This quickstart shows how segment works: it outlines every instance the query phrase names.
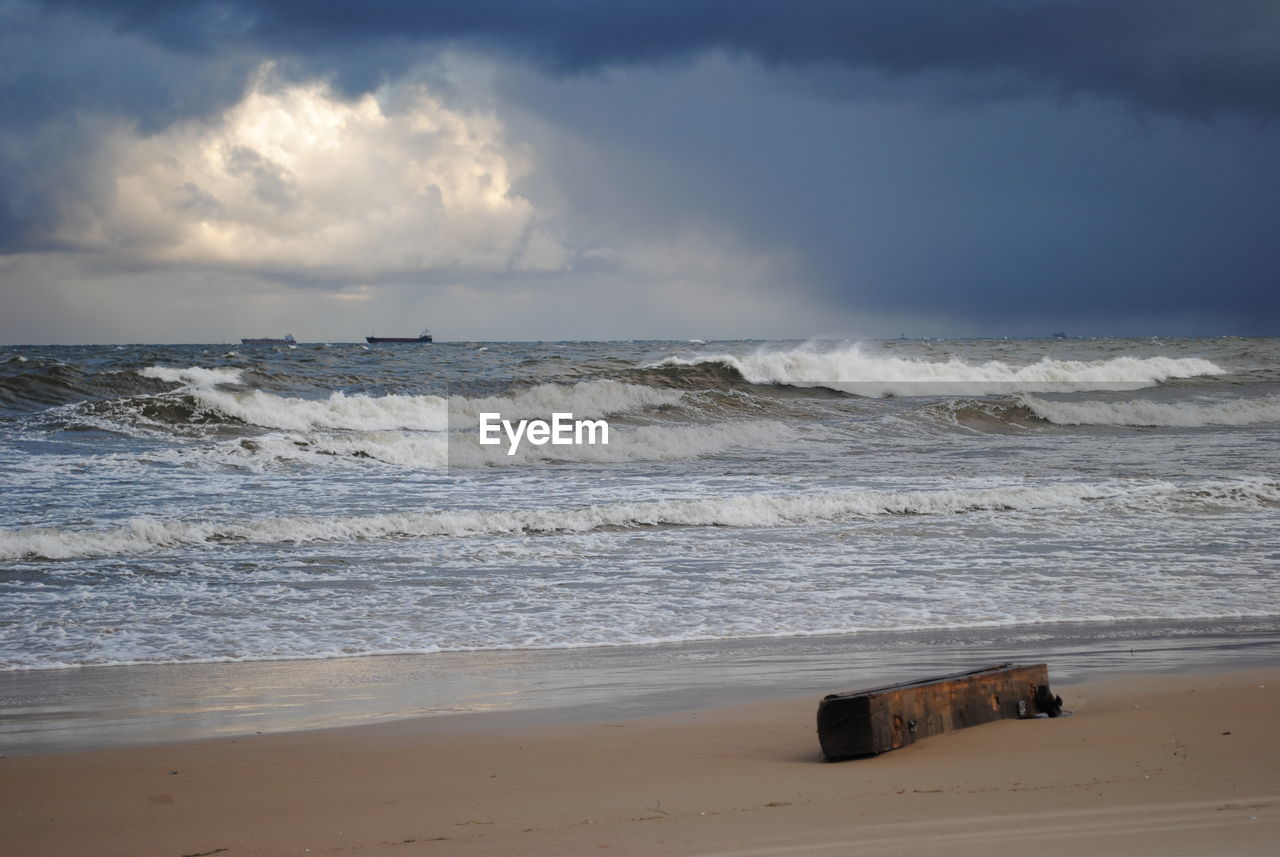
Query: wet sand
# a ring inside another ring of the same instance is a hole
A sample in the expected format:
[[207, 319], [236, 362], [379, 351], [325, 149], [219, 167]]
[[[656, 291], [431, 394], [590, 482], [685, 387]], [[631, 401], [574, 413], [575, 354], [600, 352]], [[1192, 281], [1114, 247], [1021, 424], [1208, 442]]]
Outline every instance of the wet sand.
[[575, 720], [528, 719], [519, 712], [408, 719], [391, 723], [96, 750], [24, 755], [0, 759], [0, 853], [27, 857], [336, 854], [375, 857], [406, 855], [955, 855], [1005, 853], [1059, 854], [1270, 855], [1280, 837], [1280, 742], [1273, 724], [1280, 697], [1280, 666], [1156, 673], [1111, 673], [1058, 687], [1072, 717], [994, 723], [936, 737], [879, 757], [831, 764], [820, 761], [814, 726], [815, 696], [686, 709], [653, 716], [608, 718], [598, 710]]
[[71, 669], [0, 672], [0, 754], [10, 755], [179, 741], [382, 722], [415, 717], [504, 712], [524, 723], [674, 713], [692, 708], [805, 697], [1004, 662], [1049, 663], [1055, 687], [1117, 671], [1157, 673], [1192, 668], [1232, 668], [1280, 664], [1280, 619], [1265, 617], [1251, 619], [1086, 623], [692, 642], [633, 647], [464, 652], [313, 660], [96, 666]]

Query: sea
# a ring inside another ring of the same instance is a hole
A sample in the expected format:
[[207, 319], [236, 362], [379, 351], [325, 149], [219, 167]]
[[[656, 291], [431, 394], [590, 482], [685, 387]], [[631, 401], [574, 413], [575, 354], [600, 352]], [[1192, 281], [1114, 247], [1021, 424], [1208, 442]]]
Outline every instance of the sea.
[[[984, 629], [1107, 628], [1119, 623], [1244, 621], [1274, 630], [1280, 612], [1280, 340], [1229, 338], [827, 341], [446, 342], [412, 344], [5, 346], [0, 359], [0, 672], [61, 671], [128, 665], [366, 659], [372, 656], [590, 649], [650, 650], [675, 644], [943, 632], [982, 634]], [[514, 421], [565, 415], [608, 423], [608, 444], [481, 444], [482, 413]]]

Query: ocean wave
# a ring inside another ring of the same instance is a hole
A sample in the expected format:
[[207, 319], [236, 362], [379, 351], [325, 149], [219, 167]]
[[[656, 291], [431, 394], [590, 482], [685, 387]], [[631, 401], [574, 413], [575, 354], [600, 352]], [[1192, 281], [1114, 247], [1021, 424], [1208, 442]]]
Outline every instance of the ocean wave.
[[75, 403], [99, 401], [142, 394], [163, 392], [166, 388], [155, 379], [132, 373], [88, 371], [83, 367], [63, 362], [34, 361], [8, 367], [0, 377], [0, 406], [27, 411], [36, 411]]
[[44, 407], [84, 398], [90, 395], [84, 374], [65, 364], [53, 364], [33, 367], [19, 366], [19, 373], [0, 377], [0, 407], [26, 406]]
[[318, 429], [385, 430], [404, 429], [442, 432], [448, 428], [448, 401], [440, 396], [389, 395], [375, 396], [334, 392], [324, 399], [307, 399], [274, 395], [261, 390], [231, 391], [196, 387], [190, 391], [200, 412], [211, 413], [245, 424], [267, 428], [301, 430]]
[[229, 541], [268, 544], [348, 541], [404, 537], [467, 537], [524, 533], [583, 533], [601, 529], [665, 526], [769, 527], [851, 517], [894, 515], [949, 515], [989, 511], [1003, 512], [1071, 507], [1088, 502], [1108, 502], [1134, 508], [1165, 508], [1172, 504], [1205, 504], [1252, 507], [1280, 504], [1280, 483], [1241, 479], [1182, 486], [1160, 481], [1135, 487], [1127, 483], [1058, 483], [1044, 485], [914, 491], [849, 490], [793, 494], [758, 493], [606, 504], [574, 508], [410, 512], [346, 517], [295, 516], [219, 522], [140, 518], [118, 527], [103, 529], [28, 528], [0, 532], [0, 559], [60, 559], [138, 554], [184, 546], [211, 545]]
[[794, 443], [797, 439], [796, 429], [780, 422], [765, 420], [740, 420], [706, 424], [612, 427], [608, 444], [543, 445], [521, 444], [514, 455], [508, 455], [506, 444], [496, 446], [480, 445], [475, 432], [455, 433], [451, 438], [448, 452], [449, 462], [454, 467], [509, 466], [544, 461], [595, 463], [621, 463], [637, 461], [679, 461], [722, 453], [732, 449], [776, 450], [782, 443]]
[[478, 414], [486, 412], [497, 412], [507, 419], [546, 418], [557, 412], [568, 412], [579, 418], [598, 418], [618, 414], [634, 413], [653, 408], [677, 405], [684, 396], [678, 391], [609, 380], [590, 380], [569, 385], [553, 383], [542, 384], [520, 391], [492, 397], [450, 396], [449, 403], [451, 424], [456, 428], [478, 425]]
[[1043, 426], [1043, 421], [1018, 399], [1003, 398], [991, 400], [960, 398], [930, 404], [919, 411], [930, 421], [981, 432], [1006, 433], [1017, 430], [1032, 429]]
[[560, 445], [521, 443], [515, 455], [507, 455], [507, 445], [480, 445], [476, 430], [444, 432], [402, 431], [295, 431], [275, 432], [206, 445], [148, 453], [148, 460], [266, 470], [276, 462], [328, 465], [361, 465], [373, 462], [409, 469], [439, 471], [451, 468], [509, 467], [549, 462], [612, 463], [688, 460], [737, 448], [770, 449], [783, 442], [796, 442], [796, 430], [779, 422], [762, 420], [680, 425], [612, 426], [609, 444]]
[[449, 435], [441, 432], [360, 431], [331, 434], [309, 433], [276, 433], [222, 444], [212, 450], [180, 451], [179, 457], [193, 456], [214, 459], [217, 463], [252, 466], [274, 461], [305, 462], [345, 462], [358, 463], [374, 461], [408, 469], [445, 470], [449, 464]]
[[203, 388], [190, 390], [203, 410], [216, 412], [241, 422], [259, 427], [300, 430], [316, 429], [441, 431], [477, 425], [480, 412], [498, 412], [506, 419], [546, 418], [557, 412], [569, 412], [580, 418], [596, 418], [679, 402], [681, 393], [602, 380], [581, 382], [571, 385], [545, 384], [506, 395], [483, 397], [390, 394], [381, 396], [335, 392], [325, 399], [307, 399], [279, 396], [259, 390], [243, 392]]
[[827, 351], [810, 345], [787, 350], [762, 349], [744, 356], [730, 354], [704, 355], [691, 358], [671, 356], [649, 368], [690, 367], [719, 374], [729, 370], [751, 384], [830, 389], [864, 396], [987, 395], [1020, 392], [1072, 392], [1094, 390], [1141, 389], [1169, 379], [1224, 374], [1226, 370], [1202, 358], [1144, 357], [1120, 357], [1091, 361], [1044, 359], [1032, 364], [1017, 367], [1000, 361], [973, 363], [957, 358], [942, 361], [871, 355], [857, 345]]
[[1024, 395], [1021, 402], [1038, 418], [1059, 425], [1079, 425], [1164, 427], [1248, 426], [1280, 422], [1280, 398], [1236, 399], [1212, 402], [1161, 402], [1138, 400], [1114, 401], [1052, 401]]
[[321, 399], [280, 395], [259, 389], [224, 389], [242, 383], [241, 369], [219, 369], [151, 367], [137, 372], [143, 377], [183, 385], [176, 390], [91, 401], [82, 401], [48, 411], [44, 421], [59, 427], [105, 428], [119, 433], [151, 435], [154, 429], [180, 430], [190, 426], [207, 426], [228, 423], [280, 430], [390, 431], [397, 430], [438, 432], [477, 426], [479, 412], [497, 412], [507, 419], [549, 418], [555, 412], [569, 412], [580, 418], [597, 418], [678, 404], [681, 392], [605, 380], [587, 381], [570, 384], [546, 384], [498, 396], [477, 397], [397, 394], [377, 395], [336, 391]]
[[242, 383], [242, 369], [227, 367], [207, 368], [195, 366], [183, 368], [158, 366], [151, 366], [137, 371], [139, 376], [199, 388], [211, 388], [221, 385], [236, 385]]
[[648, 386], [696, 392], [747, 395], [760, 399], [813, 398], [818, 397], [845, 398], [848, 394], [829, 383], [812, 385], [774, 381], [759, 377], [748, 379], [738, 365], [721, 355], [713, 360], [683, 362], [685, 358], [671, 357], [661, 362], [626, 371], [628, 380]]

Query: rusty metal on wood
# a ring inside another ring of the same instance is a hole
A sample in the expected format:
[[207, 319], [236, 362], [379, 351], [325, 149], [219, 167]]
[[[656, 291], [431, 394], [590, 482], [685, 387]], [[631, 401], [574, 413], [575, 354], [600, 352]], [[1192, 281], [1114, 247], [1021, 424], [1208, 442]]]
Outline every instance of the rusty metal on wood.
[[1062, 701], [1050, 691], [1047, 665], [1016, 666], [1001, 664], [976, 670], [871, 689], [826, 696], [820, 703], [817, 716], [819, 740], [826, 760], [873, 755], [906, 746], [921, 738], [1005, 718], [1031, 717], [1041, 713], [1056, 718], [1061, 712]]

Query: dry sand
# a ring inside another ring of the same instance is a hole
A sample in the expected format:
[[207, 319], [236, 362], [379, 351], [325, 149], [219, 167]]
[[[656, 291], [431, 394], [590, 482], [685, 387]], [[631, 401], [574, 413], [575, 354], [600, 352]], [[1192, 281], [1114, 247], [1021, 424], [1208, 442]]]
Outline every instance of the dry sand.
[[877, 758], [822, 764], [813, 725], [817, 698], [614, 721], [521, 724], [518, 716], [436, 718], [381, 725], [0, 759], [0, 854], [18, 857], [151, 857], [334, 854], [368, 857], [428, 855], [878, 855], [1057, 854], [1264, 855], [1280, 854], [1280, 758], [1276, 728], [1280, 668], [1144, 676], [1126, 675], [1057, 688], [1073, 717], [1000, 722], [932, 738]]

